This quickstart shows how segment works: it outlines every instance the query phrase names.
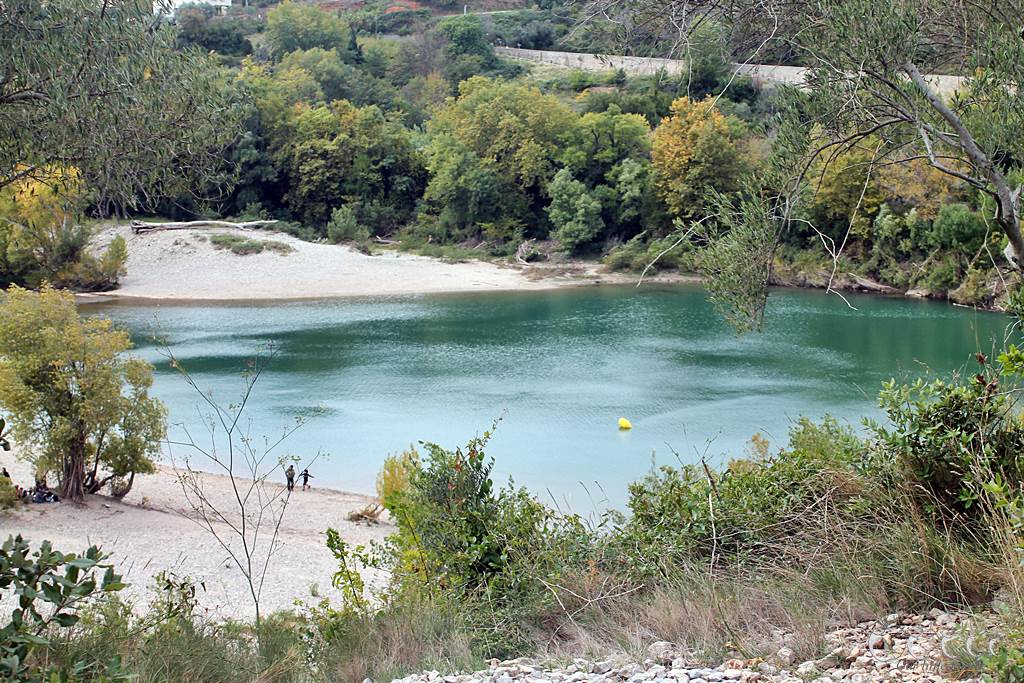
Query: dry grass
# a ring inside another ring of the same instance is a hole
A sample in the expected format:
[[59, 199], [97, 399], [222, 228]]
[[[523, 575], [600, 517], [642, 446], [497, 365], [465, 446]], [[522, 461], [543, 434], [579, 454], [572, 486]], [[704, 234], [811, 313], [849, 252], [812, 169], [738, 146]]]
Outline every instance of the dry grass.
[[425, 670], [456, 671], [473, 670], [482, 667], [483, 662], [474, 656], [468, 634], [455, 613], [445, 606], [416, 602], [397, 609], [386, 609], [350, 624], [346, 633], [328, 643], [328, 648], [320, 659], [320, 667], [327, 679], [340, 681], [387, 680], [412, 672]]
[[[556, 659], [575, 657], [605, 658], [611, 652], [641, 659], [649, 643], [663, 640], [675, 643], [693, 661], [718, 662], [727, 657], [753, 658], [771, 655], [784, 645], [808, 659], [824, 653], [824, 636], [829, 628], [879, 616], [887, 611], [889, 604], [869, 599], [880, 592], [872, 579], [839, 593], [833, 593], [817, 578], [792, 569], [766, 568], [709, 573], [706, 567], [693, 567], [654, 587], [604, 599], [594, 595], [574, 602], [563, 598], [565, 610], [550, 616], [548, 629], [537, 648], [542, 656]], [[593, 601], [581, 608], [580, 602]]]

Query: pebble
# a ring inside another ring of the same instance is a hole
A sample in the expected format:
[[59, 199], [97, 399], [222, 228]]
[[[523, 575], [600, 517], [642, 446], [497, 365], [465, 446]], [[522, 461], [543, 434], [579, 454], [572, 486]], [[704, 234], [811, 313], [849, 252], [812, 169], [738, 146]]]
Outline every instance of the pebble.
[[[955, 673], [944, 674], [943, 642], [956, 637], [969, 617], [935, 608], [926, 615], [889, 614], [880, 620], [839, 627], [824, 635], [827, 646], [817, 653], [804, 651], [799, 658], [792, 644], [801, 642], [795, 635], [779, 631], [772, 636], [780, 647], [766, 660], [733, 658], [712, 666], [698, 666], [692, 653], [669, 641], [655, 641], [646, 647], [646, 659], [639, 663], [617, 655], [594, 661], [579, 659], [562, 668], [546, 668], [543, 663], [522, 658], [504, 661], [490, 660], [488, 669], [471, 673], [426, 672], [397, 679], [392, 683], [732, 683], [949, 683], [957, 679]], [[980, 683], [968, 678], [968, 683]]]

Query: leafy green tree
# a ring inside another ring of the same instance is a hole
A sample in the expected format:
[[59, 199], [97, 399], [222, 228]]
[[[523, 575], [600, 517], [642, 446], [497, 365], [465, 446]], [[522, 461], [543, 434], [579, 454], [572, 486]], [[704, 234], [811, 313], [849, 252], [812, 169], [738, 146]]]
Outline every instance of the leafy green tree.
[[508, 196], [502, 194], [502, 184], [496, 176], [468, 146], [450, 136], [438, 136], [431, 141], [430, 152], [427, 166], [430, 174], [430, 180], [424, 195], [425, 202], [437, 216], [442, 233], [437, 236], [445, 239], [469, 237], [476, 232], [482, 223], [495, 220], [505, 211], [510, 208]]
[[178, 29], [177, 42], [179, 47], [198, 47], [206, 51], [213, 51], [227, 56], [241, 57], [252, 53], [252, 45], [246, 36], [257, 32], [259, 27], [250, 22], [232, 17], [218, 17], [214, 15], [214, 8], [210, 6], [186, 6], [176, 9], [175, 18]]
[[488, 40], [479, 17], [475, 15], [460, 15], [446, 19], [438, 24], [439, 31], [447, 38], [446, 52], [449, 58], [453, 60], [462, 56], [475, 56], [487, 61], [494, 60], [493, 48]]
[[401, 96], [405, 103], [410, 123], [414, 125], [421, 125], [429, 119], [432, 113], [444, 105], [450, 94], [450, 87], [439, 73], [435, 72], [424, 76], [415, 76], [404, 85], [401, 90]]
[[495, 54], [478, 15], [461, 15], [441, 21], [435, 30], [442, 38], [444, 42], [442, 71], [452, 85], [457, 85], [463, 81], [477, 75], [512, 77], [522, 71], [520, 66], [500, 60]]
[[980, 215], [964, 204], [957, 203], [944, 205], [940, 210], [927, 236], [929, 241], [932, 246], [954, 250], [968, 256], [972, 255], [980, 249], [987, 233], [985, 222]]
[[871, 144], [847, 149], [829, 158], [816, 159], [808, 174], [809, 191], [808, 210], [809, 216], [816, 228], [835, 240], [843, 240], [847, 230], [860, 237], [868, 237], [871, 224], [886, 196], [878, 180], [878, 172], [872, 163], [874, 152]]
[[288, 0], [267, 12], [266, 32], [272, 53], [277, 59], [292, 51], [319, 48], [327, 50], [338, 49], [343, 51], [346, 61], [355, 62], [356, 56], [349, 51], [350, 27], [339, 15], [327, 11], [316, 5], [300, 3]]
[[304, 70], [318, 85], [324, 101], [329, 102], [339, 99], [347, 99], [347, 80], [352, 67], [346, 63], [337, 48], [329, 48], [314, 47], [307, 49], [300, 49], [292, 51], [283, 56], [275, 72], [287, 74], [296, 69]]
[[[506, 215], [534, 225], [542, 224], [547, 185], [556, 170], [556, 160], [575, 119], [573, 112], [556, 98], [526, 84], [475, 77], [461, 83], [458, 97], [438, 112], [428, 125], [431, 178], [427, 193], [433, 212], [444, 212], [445, 207], [437, 205], [438, 199], [458, 194], [460, 190], [443, 186], [465, 176], [464, 172], [453, 173], [454, 168], [467, 169], [466, 163], [450, 165], [443, 157], [454, 152], [475, 157], [477, 171], [472, 172], [478, 188], [471, 196], [483, 197], [479, 190], [494, 181], [496, 203], [487, 207], [488, 215]], [[464, 227], [482, 219], [478, 210], [464, 215], [459, 222]], [[477, 202], [468, 202], [464, 207], [482, 208]], [[436, 172], [445, 167], [449, 172]]]
[[279, 68], [287, 72], [296, 69], [304, 70], [317, 82], [325, 102], [344, 99], [360, 106], [375, 104], [386, 110], [397, 108], [398, 93], [396, 89], [384, 80], [374, 77], [368, 72], [345, 62], [342, 53], [337, 49], [310, 48], [289, 53], [282, 60]]
[[[334, 208], [353, 203], [378, 202], [394, 210], [383, 222], [398, 222], [409, 216], [424, 186], [426, 172], [420, 155], [413, 145], [408, 131], [399, 124], [388, 120], [377, 107], [357, 107], [341, 99], [328, 106], [298, 107], [288, 127], [288, 144], [281, 149], [291, 182], [285, 202], [306, 224], [324, 230]], [[377, 230], [392, 229], [397, 225], [374, 225]]]
[[11, 286], [0, 301], [0, 405], [9, 414], [13, 435], [35, 457], [37, 466], [58, 471], [63, 496], [76, 501], [110, 483], [113, 494], [123, 496], [130, 490], [135, 474], [154, 471], [152, 459], [166, 431], [166, 411], [161, 402], [147, 394], [152, 382], [152, 367], [144, 361], [123, 355], [132, 346], [127, 332], [115, 329], [108, 319], [79, 317], [73, 295], [44, 286], [38, 293]]
[[593, 186], [605, 182], [612, 168], [625, 159], [648, 159], [651, 150], [650, 127], [642, 116], [635, 114], [624, 114], [613, 104], [605, 111], [584, 113], [574, 124], [566, 137], [564, 150], [560, 156], [562, 164], [572, 172], [574, 176]]
[[208, 187], [223, 179], [222, 153], [238, 131], [241, 113], [213, 61], [198, 50], [176, 50], [173, 28], [155, 25], [150, 5], [132, 0], [113, 0], [99, 4], [90, 0], [13, 0], [0, 9], [0, 143], [0, 189], [22, 178], [43, 178], [55, 168], [75, 168], [89, 193], [88, 200], [102, 211], [151, 203], [155, 198]]
[[573, 178], [569, 169], [562, 169], [554, 177], [547, 189], [552, 199], [547, 211], [554, 227], [552, 236], [559, 240], [566, 251], [572, 252], [577, 250], [580, 246], [594, 241], [604, 229], [604, 223], [601, 216], [602, 210], [601, 202], [589, 193], [585, 184]]
[[258, 129], [261, 136], [265, 138], [271, 148], [285, 144], [289, 123], [294, 114], [294, 108], [297, 103], [315, 104], [327, 100], [319, 83], [310, 72], [303, 68], [273, 67], [245, 59], [237, 77], [241, 88], [250, 93], [257, 118], [250, 123], [250, 130]]
[[626, 230], [630, 228], [637, 229], [646, 224], [653, 229], [659, 228], [659, 222], [656, 217], [656, 201], [653, 195], [650, 178], [650, 163], [645, 160], [626, 158], [611, 168], [606, 177], [609, 183], [609, 188], [613, 191], [611, 204], [613, 208], [611, 220], [621, 229]]
[[[650, 168], [651, 131], [644, 117], [636, 114], [622, 114], [615, 104], [602, 112], [589, 112], [577, 119], [567, 136], [560, 159], [566, 170], [586, 188], [588, 213], [596, 205], [600, 207], [602, 228], [598, 229], [591, 217], [587, 219], [588, 229], [580, 229], [579, 218], [573, 219], [575, 228], [569, 231], [578, 239], [590, 235], [588, 242], [601, 236], [628, 237], [640, 231], [646, 219], [651, 217]], [[556, 227], [566, 222], [564, 209], [554, 207], [554, 198], [548, 213]], [[560, 231], [564, 243], [572, 250], [584, 245]], [[559, 182], [560, 191], [570, 187], [565, 180]], [[549, 195], [555, 197], [549, 185]]]
[[[441, 74], [444, 70], [446, 62], [445, 47], [447, 40], [438, 29], [419, 31], [398, 44], [389, 62], [386, 77], [388, 81], [400, 88], [417, 76], [426, 77], [432, 74]], [[452, 87], [449, 83], [447, 95], [452, 95]]]

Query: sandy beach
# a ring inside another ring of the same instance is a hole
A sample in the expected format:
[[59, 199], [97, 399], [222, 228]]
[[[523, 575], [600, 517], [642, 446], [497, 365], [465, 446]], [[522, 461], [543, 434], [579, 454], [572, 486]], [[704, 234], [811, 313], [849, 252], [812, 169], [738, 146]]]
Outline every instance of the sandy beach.
[[[637, 284], [636, 274], [607, 272], [599, 262], [577, 261], [532, 264], [528, 266], [480, 261], [449, 263], [434, 258], [386, 250], [369, 256], [347, 246], [307, 242], [277, 231], [210, 228], [149, 232], [137, 236], [127, 225], [113, 225], [100, 230], [93, 245], [101, 249], [117, 234], [125, 238], [128, 250], [127, 274], [116, 291], [82, 296], [83, 301], [115, 299], [132, 300], [231, 301], [254, 300], [279, 301], [307, 299], [546, 289], [603, 284]], [[240, 255], [210, 245], [209, 236], [220, 232], [252, 239], [283, 243], [291, 249], [287, 254], [268, 249], [258, 254]], [[670, 273], [649, 276], [645, 281], [663, 283], [698, 282], [700, 278]]]
[[[224, 228], [159, 231], [136, 235], [126, 224], [104, 228], [97, 237], [95, 245], [101, 248], [116, 235], [124, 236], [128, 250], [127, 273], [117, 290], [88, 298], [147, 299], [206, 301], [274, 300], [513, 290], [535, 290], [566, 286], [636, 281], [634, 276], [604, 273], [598, 264], [575, 264], [571, 267], [523, 267], [479, 261], [448, 263], [437, 259], [391, 251], [368, 256], [347, 246], [303, 241], [286, 234], [264, 230], [242, 230]], [[240, 255], [213, 246], [207, 239], [215, 233], [236, 234], [250, 239], [279, 241], [292, 249], [287, 254], [267, 249], [258, 254]]]
[[[35, 543], [48, 538], [57, 550], [79, 552], [92, 544], [100, 545], [130, 585], [122, 595], [136, 602], [152, 600], [155, 575], [165, 570], [202, 584], [198, 596], [200, 608], [215, 619], [252, 617], [253, 609], [245, 579], [209, 531], [196, 523], [172, 468], [162, 465], [157, 473], [137, 478], [132, 491], [121, 502], [101, 495], [89, 496], [83, 506], [69, 503], [23, 505], [11, 513], [0, 513], [0, 535], [21, 534]], [[313, 604], [325, 597], [338, 605], [341, 596], [330, 583], [337, 564], [325, 544], [326, 528], [333, 527], [352, 545], [383, 539], [394, 528], [386, 522], [370, 526], [347, 521], [347, 514], [368, 504], [370, 497], [321, 488], [303, 491], [297, 486], [289, 501], [281, 527], [279, 550], [274, 554], [264, 584], [261, 606], [263, 613], [294, 608], [296, 600]], [[228, 477], [203, 474], [203, 489], [224, 509], [231, 509], [232, 494]], [[30, 466], [3, 452], [0, 462], [10, 471], [16, 483], [31, 485]], [[364, 578], [377, 585], [387, 578], [371, 571]], [[227, 532], [227, 526], [222, 524], [217, 530]]]

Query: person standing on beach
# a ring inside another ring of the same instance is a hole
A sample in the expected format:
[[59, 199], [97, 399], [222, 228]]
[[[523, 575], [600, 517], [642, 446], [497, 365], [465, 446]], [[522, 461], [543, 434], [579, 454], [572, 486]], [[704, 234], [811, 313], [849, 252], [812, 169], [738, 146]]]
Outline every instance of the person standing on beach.
[[311, 488], [308, 483], [309, 478], [310, 479], [314, 477], [309, 472], [307, 468], [302, 471], [300, 475], [302, 478], [302, 489], [303, 491], [307, 490]]
[[295, 469], [293, 465], [289, 465], [285, 472], [286, 475], [287, 489], [289, 493], [293, 491], [294, 487]]

